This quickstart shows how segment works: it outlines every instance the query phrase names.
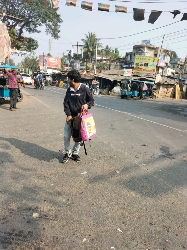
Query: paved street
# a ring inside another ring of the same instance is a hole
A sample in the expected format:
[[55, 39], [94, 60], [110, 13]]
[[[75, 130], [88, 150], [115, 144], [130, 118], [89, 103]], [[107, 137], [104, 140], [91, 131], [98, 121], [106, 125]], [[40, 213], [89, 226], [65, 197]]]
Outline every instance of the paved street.
[[119, 98], [107, 96], [95, 96], [96, 105], [92, 110], [97, 128], [97, 137], [86, 143], [88, 153], [85, 157], [83, 147], [80, 154], [81, 162], [77, 164], [71, 160], [66, 164], [61, 164], [63, 145], [63, 129], [65, 118], [63, 107], [64, 89], [53, 87], [47, 87], [43, 90], [36, 90], [29, 86], [23, 90], [24, 101], [18, 104], [19, 110], [8, 112], [8, 103], [0, 105], [0, 146], [0, 179], [1, 183], [0, 192], [0, 249], [67, 250], [75, 249], [88, 250], [106, 250], [110, 249], [123, 250], [170, 250], [187, 249], [187, 152], [187, 102], [171, 100], [123, 100]]

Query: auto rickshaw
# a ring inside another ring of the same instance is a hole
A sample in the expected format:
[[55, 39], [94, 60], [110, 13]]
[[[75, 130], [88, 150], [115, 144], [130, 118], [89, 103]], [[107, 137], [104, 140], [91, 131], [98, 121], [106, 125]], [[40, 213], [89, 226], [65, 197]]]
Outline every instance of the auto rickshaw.
[[[1, 70], [0, 77], [0, 101], [10, 100], [10, 91], [8, 87], [8, 80], [6, 76], [4, 74], [4, 69], [18, 69], [18, 67], [16, 66], [4, 65], [0, 65], [0, 72]], [[20, 85], [18, 82], [18, 96], [17, 101], [20, 102], [23, 100], [23, 94], [22, 94], [20, 89]]]
[[[128, 86], [124, 86], [126, 87], [121, 91], [121, 97], [122, 99], [127, 98], [125, 99], [130, 100], [132, 98], [140, 98], [140, 84], [142, 87], [142, 99], [148, 98], [152, 98], [153, 99], [157, 97], [154, 95], [154, 91], [152, 89], [153, 85], [154, 87], [154, 83], [153, 81], [135, 80], [131, 80]], [[145, 87], [147, 89], [144, 89], [144, 85]]]

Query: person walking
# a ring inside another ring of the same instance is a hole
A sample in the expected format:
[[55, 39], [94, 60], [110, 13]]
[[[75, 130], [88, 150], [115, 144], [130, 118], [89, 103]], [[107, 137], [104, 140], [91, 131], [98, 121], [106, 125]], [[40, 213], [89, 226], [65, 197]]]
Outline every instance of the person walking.
[[8, 84], [10, 92], [10, 106], [9, 110], [12, 111], [15, 109], [19, 109], [16, 107], [18, 94], [18, 90], [17, 73], [18, 73], [17, 69], [12, 69], [14, 70], [10, 71], [6, 69], [6, 71], [5, 69], [7, 76], [8, 74]]
[[80, 83], [81, 79], [81, 77], [80, 73], [76, 70], [70, 70], [67, 75], [68, 79], [69, 87], [67, 90], [64, 100], [64, 111], [67, 117], [66, 120], [64, 128], [64, 142], [65, 154], [63, 158], [62, 163], [66, 163], [70, 158], [77, 162], [81, 161], [80, 160], [79, 154], [80, 146], [80, 142], [75, 142], [74, 146], [71, 151], [70, 143], [71, 133], [71, 128], [69, 124], [70, 124], [72, 119], [81, 114], [82, 110], [87, 110], [91, 108], [94, 104], [94, 100], [91, 92], [89, 88], [87, 88], [84, 84]]

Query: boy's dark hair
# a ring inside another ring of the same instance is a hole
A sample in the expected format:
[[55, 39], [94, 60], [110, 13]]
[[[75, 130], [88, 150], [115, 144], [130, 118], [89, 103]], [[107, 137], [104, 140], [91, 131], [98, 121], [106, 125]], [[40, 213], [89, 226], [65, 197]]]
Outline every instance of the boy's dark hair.
[[67, 77], [71, 79], [72, 80], [74, 80], [74, 82], [79, 83], [81, 81], [81, 77], [80, 73], [76, 70], [72, 70], [68, 72]]

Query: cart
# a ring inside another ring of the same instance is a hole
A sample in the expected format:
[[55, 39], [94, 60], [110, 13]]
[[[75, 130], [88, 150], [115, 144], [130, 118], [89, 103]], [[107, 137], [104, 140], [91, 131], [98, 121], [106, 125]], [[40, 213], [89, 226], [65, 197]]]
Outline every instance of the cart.
[[[0, 75], [0, 100], [1, 102], [4, 101], [8, 100], [9, 102], [10, 98], [10, 91], [8, 87], [8, 80], [3, 74], [4, 69], [17, 69], [19, 68], [15, 66], [5, 65], [0, 65], [0, 71], [2, 71], [2, 73]], [[18, 83], [18, 96], [17, 101], [20, 102], [23, 100], [23, 94], [22, 94], [20, 89], [20, 85]]]
[[[144, 83], [147, 87], [147, 90], [143, 90], [143, 94], [142, 99], [148, 98], [152, 98], [152, 99], [156, 98], [152, 89], [152, 87], [154, 84], [154, 82], [150, 81], [135, 80], [131, 80], [130, 87], [125, 86], [127, 87], [126, 88], [121, 90], [121, 99], [127, 98], [125, 99], [130, 100], [132, 98], [136, 98], [134, 99], [140, 98], [140, 93], [139, 88], [140, 84], [144, 85]], [[130, 89], [130, 90], [128, 89], [129, 87]]]

